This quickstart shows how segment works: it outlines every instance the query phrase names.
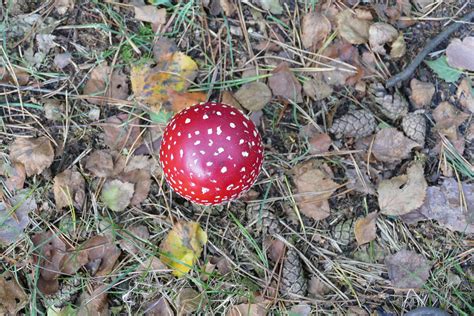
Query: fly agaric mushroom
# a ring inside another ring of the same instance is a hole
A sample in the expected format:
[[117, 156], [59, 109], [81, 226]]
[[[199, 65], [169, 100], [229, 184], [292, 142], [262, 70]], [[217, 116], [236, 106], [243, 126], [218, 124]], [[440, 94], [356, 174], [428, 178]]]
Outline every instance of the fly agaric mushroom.
[[260, 173], [263, 161], [263, 147], [261, 138], [253, 122], [235, 108], [229, 105], [211, 102], [197, 104], [182, 111], [173, 117], [165, 128], [160, 149], [160, 161], [166, 180], [173, 190], [183, 197], [195, 203], [205, 205], [216, 205], [236, 198], [252, 186]]

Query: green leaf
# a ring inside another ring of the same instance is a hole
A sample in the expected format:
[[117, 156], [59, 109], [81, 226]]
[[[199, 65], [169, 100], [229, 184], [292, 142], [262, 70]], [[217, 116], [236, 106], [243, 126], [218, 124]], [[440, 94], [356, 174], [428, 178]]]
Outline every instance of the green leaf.
[[149, 112], [149, 116], [152, 121], [156, 123], [160, 123], [165, 124], [170, 120], [173, 115], [173, 112], [163, 111], [164, 110], [157, 112]]
[[446, 56], [441, 56], [441, 57], [435, 60], [431, 61], [425, 61], [426, 64], [436, 73], [438, 77], [444, 80], [449, 83], [452, 83], [457, 81], [460, 77], [463, 72], [451, 67], [447, 62], [447, 60]]

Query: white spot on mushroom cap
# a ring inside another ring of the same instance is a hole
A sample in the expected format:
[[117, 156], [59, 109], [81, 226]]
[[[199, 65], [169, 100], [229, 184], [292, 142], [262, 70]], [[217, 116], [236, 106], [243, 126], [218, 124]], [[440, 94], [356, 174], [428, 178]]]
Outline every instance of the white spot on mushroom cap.
[[186, 118], [185, 123], [186, 124], [187, 124], [191, 122], [191, 119], [190, 118]]
[[235, 123], [231, 122], [230, 124], [229, 122], [229, 126], [232, 128], [235, 128], [236, 127]]
[[183, 158], [184, 153], [183, 149], [180, 149], [179, 154], [180, 152], [180, 158]]
[[200, 140], [198, 140], [194, 142], [194, 145], [199, 145], [201, 143]]
[[243, 151], [242, 154], [243, 157], [248, 157], [249, 155], [249, 153], [245, 151]]
[[213, 164], [213, 162], [209, 161], [206, 163], [206, 166], [212, 166]]
[[208, 131], [208, 135], [211, 135], [213, 132], [212, 128], [209, 128]]
[[204, 119], [204, 120], [209, 118], [209, 116], [205, 114], [204, 114], [202, 118]]
[[221, 168], [221, 173], [226, 173], [227, 171], [227, 166], [226, 168], [225, 166]]
[[239, 145], [241, 145], [245, 142], [244, 139], [240, 139], [239, 141]]
[[216, 133], [217, 135], [221, 135], [222, 131], [221, 126], [218, 126], [217, 129]]
[[204, 194], [210, 191], [210, 189], [205, 187], [202, 187], [201, 192], [202, 190], [203, 195]]

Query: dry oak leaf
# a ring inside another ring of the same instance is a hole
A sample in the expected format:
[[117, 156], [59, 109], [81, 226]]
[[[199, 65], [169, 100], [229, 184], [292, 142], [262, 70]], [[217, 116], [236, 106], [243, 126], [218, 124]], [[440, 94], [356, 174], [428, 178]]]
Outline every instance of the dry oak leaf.
[[355, 16], [349, 8], [338, 13], [336, 17], [336, 20], [340, 37], [352, 44], [362, 44], [367, 43], [369, 38], [369, 34], [370, 22], [366, 20], [360, 19]]
[[423, 82], [413, 78], [410, 83], [411, 93], [410, 99], [417, 108], [421, 108], [429, 106], [434, 95], [435, 91], [435, 87], [432, 83], [428, 82]]
[[112, 149], [116, 149], [120, 150], [124, 148], [134, 148], [138, 147], [141, 143], [141, 136], [140, 119], [137, 117], [130, 117], [130, 115], [126, 113], [119, 113], [118, 115], [112, 116], [107, 118], [103, 126], [104, 134], [104, 141], [107, 146]]
[[207, 242], [207, 235], [197, 222], [188, 222], [178, 221], [168, 233], [167, 237], [161, 242], [160, 249], [162, 254], [160, 258], [162, 262], [173, 270], [172, 274], [178, 277], [180, 277], [188, 273], [200, 256], [204, 246]]
[[158, 55], [159, 59], [155, 67], [151, 67], [148, 65], [140, 65], [132, 67], [131, 74], [132, 89], [137, 99], [150, 106], [152, 111], [158, 112], [162, 109], [169, 112], [177, 112], [182, 110], [182, 104], [171, 103], [169, 95], [170, 91], [180, 92], [184, 93], [196, 76], [198, 67], [192, 58], [180, 52], [173, 52], [174, 48], [172, 45], [168, 45], [169, 52], [165, 52]]
[[233, 93], [229, 91], [223, 91], [222, 93], [221, 102], [225, 104], [227, 104], [233, 106], [241, 111], [245, 110], [244, 109], [240, 103], [235, 97]]
[[19, 315], [19, 311], [25, 307], [28, 302], [28, 297], [23, 288], [19, 285], [14, 276], [11, 272], [7, 271], [0, 274], [0, 315]]
[[271, 101], [272, 97], [272, 93], [266, 84], [261, 82], [254, 82], [243, 85], [234, 95], [235, 98], [241, 106], [250, 111], [256, 111], [260, 110]]
[[18, 240], [23, 234], [23, 230], [30, 224], [29, 213], [35, 210], [37, 206], [35, 199], [30, 194], [27, 190], [22, 190], [10, 199], [8, 200], [4, 199], [0, 200], [0, 245], [8, 246]]
[[18, 138], [9, 146], [10, 154], [10, 161], [21, 163], [24, 165], [27, 177], [40, 173], [52, 164], [54, 157], [54, 150], [52, 144], [48, 138], [44, 136], [36, 138]]
[[128, 160], [123, 156], [118, 156], [115, 160], [115, 165], [114, 169], [115, 177], [123, 182], [132, 183], [134, 187], [134, 192], [130, 204], [133, 205], [137, 205], [144, 201], [147, 197], [151, 186], [151, 174], [153, 173], [156, 166], [151, 158], [141, 155], [137, 155], [132, 157]]
[[304, 48], [319, 48], [319, 46], [327, 37], [331, 30], [331, 23], [328, 18], [324, 15], [318, 12], [312, 12], [307, 14], [303, 17], [302, 26], [302, 31], [301, 38]]
[[423, 203], [425, 199], [427, 187], [427, 183], [424, 177], [424, 172], [422, 164], [420, 162], [416, 162], [408, 168], [406, 175], [397, 176], [387, 180], [383, 180], [379, 185], [377, 190], [378, 194], [378, 202], [382, 214], [398, 216], [401, 215], [406, 214], [420, 207]]
[[465, 69], [465, 70], [474, 71], [474, 57], [473, 53], [474, 49], [474, 36], [470, 36], [465, 38], [461, 41], [460, 39], [454, 39], [448, 46], [446, 50], [447, 62], [451, 67]]
[[110, 74], [111, 69], [105, 61], [96, 67], [91, 71], [90, 76], [85, 85], [83, 91], [83, 95], [89, 95], [92, 97], [86, 99], [88, 102], [99, 105], [103, 105], [105, 104], [104, 100], [99, 97], [105, 95], [107, 84]]
[[59, 209], [69, 206], [73, 206], [81, 210], [85, 199], [85, 182], [80, 172], [76, 170], [68, 169], [59, 174], [55, 176], [54, 181], [53, 190], [55, 199], [56, 207]]
[[393, 163], [398, 162], [409, 157], [413, 148], [421, 147], [418, 143], [412, 140], [407, 137], [405, 137], [403, 133], [394, 128], [384, 128], [377, 133], [374, 142], [372, 146], [372, 152], [375, 157], [378, 161], [389, 163]]
[[421, 255], [409, 250], [399, 250], [396, 254], [387, 256], [385, 259], [385, 265], [387, 266], [389, 278], [393, 286], [397, 288], [421, 288], [425, 283], [429, 277], [431, 267], [431, 263]]
[[357, 243], [359, 246], [374, 240], [376, 237], [376, 222], [378, 214], [377, 212], [373, 212], [362, 218], [357, 219], [354, 226], [354, 232]]
[[287, 63], [283, 62], [278, 65], [272, 72], [272, 76], [268, 80], [268, 84], [274, 96], [278, 96], [292, 101], [298, 103], [303, 102], [302, 93], [302, 87], [298, 80], [290, 69]]
[[295, 198], [301, 212], [305, 215], [316, 220], [320, 220], [324, 219], [330, 215], [330, 209], [328, 200], [330, 197], [339, 186], [338, 184], [331, 180], [330, 176], [322, 170], [317, 168], [313, 162], [308, 162], [306, 163], [297, 165], [294, 169], [295, 175], [294, 180], [298, 193]]
[[371, 47], [373, 51], [382, 55], [386, 55], [386, 51], [384, 45], [394, 42], [398, 37], [398, 31], [391, 25], [387, 23], [382, 22], [378, 22], [372, 24], [369, 29], [369, 42]]

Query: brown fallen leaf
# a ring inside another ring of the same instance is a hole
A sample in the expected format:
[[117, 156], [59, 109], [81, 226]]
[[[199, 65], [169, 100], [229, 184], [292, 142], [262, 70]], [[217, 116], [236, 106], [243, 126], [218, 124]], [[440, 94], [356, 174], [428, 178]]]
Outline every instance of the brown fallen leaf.
[[143, 262], [138, 269], [139, 272], [152, 272], [159, 273], [169, 271], [169, 270], [165, 264], [158, 258], [154, 256], [151, 256]]
[[135, 14], [135, 19], [145, 22], [151, 23], [153, 31], [156, 32], [162, 25], [166, 24], [166, 8], [159, 9], [154, 5], [146, 5], [144, 6], [134, 6]]
[[458, 128], [470, 115], [461, 111], [460, 111], [448, 102], [442, 102], [432, 112], [434, 120], [436, 121], [435, 129], [448, 137], [452, 141], [458, 139]]
[[124, 148], [130, 149], [133, 148], [137, 148], [141, 143], [141, 136], [140, 119], [137, 117], [131, 117], [126, 113], [120, 113], [120, 114], [107, 118], [103, 126], [104, 134], [104, 141], [107, 146], [112, 149], [116, 149], [120, 150]]
[[403, 33], [400, 33], [396, 40], [391, 44], [390, 56], [392, 59], [396, 59], [400, 58], [404, 56], [406, 52], [406, 44]]
[[203, 293], [199, 293], [191, 288], [188, 287], [180, 289], [175, 303], [177, 309], [178, 315], [189, 315], [199, 310], [204, 310], [204, 306], [206, 303], [206, 299]]
[[24, 165], [27, 176], [31, 176], [40, 173], [52, 164], [54, 157], [54, 152], [52, 144], [47, 137], [43, 136], [44, 137], [32, 138], [18, 138], [9, 146], [10, 154], [10, 161], [21, 163]]
[[63, 15], [67, 13], [67, 11], [72, 11], [74, 7], [75, 3], [75, 0], [56, 0], [54, 4], [56, 11], [59, 15]]
[[128, 98], [129, 94], [128, 78], [121, 69], [117, 69], [112, 72], [106, 96], [115, 99], [125, 100]]
[[56, 67], [62, 70], [63, 69], [71, 63], [72, 59], [72, 54], [68, 52], [66, 52], [64, 53], [56, 54], [54, 59], [53, 62]]
[[435, 87], [432, 83], [428, 82], [423, 82], [413, 78], [410, 83], [411, 93], [410, 99], [417, 108], [421, 108], [429, 106], [434, 95], [435, 91]]
[[256, 111], [260, 110], [271, 101], [272, 97], [272, 93], [267, 85], [261, 82], [252, 82], [242, 86], [238, 91], [233, 94], [235, 98], [241, 106], [250, 111]]
[[21, 163], [15, 163], [11, 164], [5, 161], [0, 161], [0, 176], [3, 176], [7, 179], [4, 181], [5, 185], [9, 192], [14, 192], [23, 188], [26, 177], [26, 173], [24, 165]]
[[146, 316], [174, 316], [174, 313], [170, 306], [168, 302], [165, 297], [160, 297], [160, 298], [156, 300], [156, 299], [149, 303], [147, 305], [143, 313]]
[[263, 316], [267, 315], [267, 309], [266, 309], [264, 304], [262, 303], [251, 304], [249, 303], [243, 303], [245, 304], [241, 304], [233, 306], [226, 315], [227, 316]]
[[462, 107], [468, 110], [469, 112], [474, 113], [474, 96], [472, 84], [469, 78], [464, 78], [460, 83], [457, 90], [456, 95]]
[[36, 233], [31, 239], [35, 247], [33, 257], [36, 263], [39, 268], [38, 287], [42, 293], [49, 295], [58, 291], [59, 287], [58, 278], [61, 273], [61, 263], [66, 251], [66, 245], [62, 239], [51, 232]]
[[407, 137], [405, 137], [403, 133], [394, 128], [382, 128], [376, 135], [372, 148], [372, 152], [375, 157], [378, 161], [389, 163], [395, 163], [410, 157], [411, 150], [420, 146], [418, 143], [412, 140]]
[[171, 109], [172, 112], [177, 113], [186, 108], [199, 103], [203, 102], [207, 100], [207, 94], [203, 92], [177, 92], [173, 90], [168, 90], [168, 95], [169, 99], [163, 103], [163, 107]]
[[316, 12], [312, 12], [305, 15], [302, 22], [301, 26], [302, 30], [301, 39], [304, 47], [307, 48], [318, 49], [319, 47], [326, 38], [331, 30], [331, 23], [322, 13]]
[[312, 99], [316, 101], [322, 100], [328, 97], [332, 94], [333, 90], [333, 88], [327, 83], [322, 79], [322, 76], [318, 76], [308, 80], [306, 80], [303, 85], [303, 90], [306, 95]]
[[[90, 76], [85, 85], [83, 90], [83, 94], [93, 96], [95, 97], [100, 96], [104, 96], [106, 92], [107, 84], [108, 83], [111, 70], [107, 63], [103, 62], [96, 67], [91, 71]], [[98, 98], [90, 98], [86, 99], [89, 103], [100, 105], [105, 105], [105, 100]]]
[[244, 109], [240, 103], [235, 97], [233, 93], [229, 91], [223, 91], [222, 93], [221, 102], [225, 104], [233, 106], [238, 109], [242, 111], [244, 110]]
[[286, 245], [282, 241], [278, 239], [274, 239], [270, 237], [266, 242], [268, 245], [267, 251], [268, 257], [273, 263], [277, 263], [284, 258], [285, 251], [286, 249]]
[[389, 278], [393, 286], [397, 288], [421, 288], [429, 278], [431, 266], [431, 263], [421, 255], [409, 250], [399, 250], [396, 254], [387, 256], [385, 259], [385, 265], [387, 266]]
[[316, 133], [315, 135], [311, 136], [311, 137], [308, 141], [309, 152], [312, 154], [320, 154], [328, 152], [329, 149], [332, 143], [332, 141], [329, 135], [325, 133]]
[[0, 274], [0, 315], [20, 315], [19, 311], [25, 307], [28, 302], [28, 297], [24, 290], [18, 283], [16, 279], [12, 273], [7, 271]]
[[362, 218], [357, 219], [354, 226], [354, 232], [357, 243], [359, 246], [369, 242], [376, 238], [376, 222], [378, 214], [377, 212], [373, 212]]
[[112, 175], [114, 170], [114, 163], [112, 154], [106, 150], [94, 150], [86, 159], [85, 168], [91, 172], [94, 176], [99, 177], [107, 177]]
[[74, 207], [81, 210], [84, 203], [85, 197], [85, 182], [80, 172], [75, 169], [68, 169], [55, 176], [54, 181], [53, 190], [55, 199], [56, 207], [59, 209], [69, 206]]
[[336, 17], [337, 24], [340, 37], [352, 44], [363, 44], [368, 42], [369, 36], [369, 29], [370, 25], [369, 21], [357, 18], [356, 14], [355, 16], [349, 8], [338, 13]]
[[474, 59], [473, 55], [474, 47], [474, 36], [467, 36], [462, 41], [459, 39], [453, 39], [446, 49], [447, 62], [451, 67], [474, 71]]
[[390, 44], [395, 41], [398, 37], [398, 31], [391, 25], [387, 23], [381, 22], [377, 22], [370, 25], [369, 32], [369, 43], [373, 51], [382, 55], [386, 55], [386, 51], [384, 47], [385, 45]]
[[310, 305], [306, 304], [299, 304], [291, 307], [290, 311], [290, 315], [299, 316], [309, 316], [311, 315], [311, 311], [312, 309]]
[[18, 191], [18, 193], [10, 199], [2, 198], [0, 201], [0, 245], [8, 246], [13, 243], [19, 240], [23, 234], [24, 229], [28, 226], [30, 222], [29, 213], [35, 210], [37, 206], [35, 199], [28, 190]]
[[298, 103], [303, 102], [302, 93], [302, 87], [298, 80], [290, 69], [287, 63], [283, 62], [278, 65], [272, 72], [272, 76], [268, 80], [268, 84], [274, 96], [278, 96], [292, 101]]
[[97, 288], [91, 293], [83, 292], [79, 298], [78, 302], [79, 304], [79, 308], [76, 316], [88, 316], [92, 315], [97, 316], [106, 316], [110, 314], [109, 309], [108, 302], [108, 298], [107, 291], [108, 285], [102, 285]]
[[96, 271], [92, 271], [92, 275], [97, 276], [104, 276], [110, 273], [113, 269], [117, 260], [121, 253], [120, 249], [113, 243], [107, 239], [107, 237], [99, 235], [96, 235], [85, 242], [81, 247], [81, 251], [85, 251], [87, 254], [89, 264], [94, 262], [98, 260], [99, 264]]
[[139, 250], [143, 248], [144, 244], [142, 240], [148, 241], [149, 237], [150, 237], [149, 232], [147, 227], [143, 225], [133, 226], [128, 228], [121, 233], [123, 239], [119, 243], [121, 249], [131, 254], [135, 254], [139, 252]]
[[308, 284], [308, 292], [311, 298], [312, 297], [322, 297], [326, 294], [331, 291], [331, 290], [321, 278], [315, 275], [314, 275], [309, 279]]
[[5, 83], [15, 85], [17, 84], [21, 86], [27, 85], [30, 79], [30, 75], [25, 70], [15, 67], [12, 68], [0, 67], [0, 83]]
[[424, 177], [424, 172], [422, 164], [420, 162], [416, 162], [408, 168], [406, 175], [397, 176], [387, 180], [383, 180], [379, 185], [377, 190], [378, 194], [378, 202], [382, 214], [389, 215], [402, 215], [410, 212], [418, 208], [423, 204], [426, 195], [427, 183]]
[[[470, 184], [466, 182], [461, 183], [462, 190], [463, 194], [461, 195], [459, 190], [461, 185], [453, 178], [446, 178], [440, 186], [430, 186], [427, 190], [427, 195], [424, 203], [419, 209], [413, 212], [423, 215], [420, 217], [416, 217], [416, 221], [410, 223], [418, 222], [420, 220], [436, 220], [440, 225], [449, 229], [449, 230], [461, 232], [466, 234], [470, 234], [474, 233], [474, 215], [472, 211], [474, 208], [474, 184]], [[460, 197], [462, 197], [462, 204], [460, 198]], [[410, 215], [411, 213], [406, 214]]]
[[312, 162], [309, 162], [297, 165], [294, 169], [295, 176], [294, 180], [298, 193], [295, 198], [301, 212], [307, 216], [316, 220], [320, 220], [324, 219], [330, 215], [330, 209], [328, 201], [330, 197], [339, 186], [338, 184], [331, 180], [330, 176], [319, 168]]
[[125, 156], [118, 156], [115, 160], [115, 165], [114, 169], [115, 177], [121, 181], [133, 184], [134, 186], [134, 192], [130, 204], [133, 205], [138, 205], [146, 199], [150, 190], [151, 184], [151, 176], [156, 166], [153, 160], [147, 156], [138, 155], [130, 157], [127, 162]]

